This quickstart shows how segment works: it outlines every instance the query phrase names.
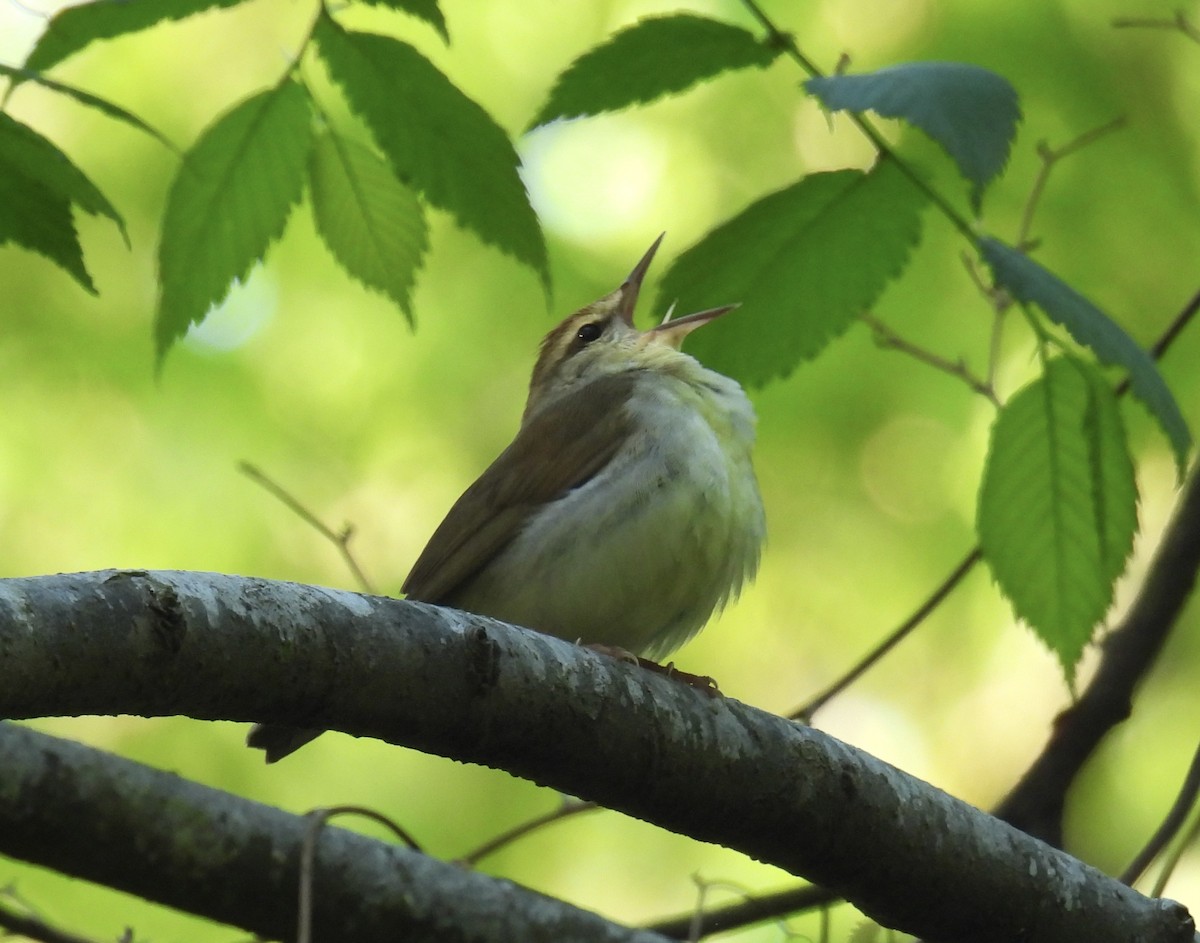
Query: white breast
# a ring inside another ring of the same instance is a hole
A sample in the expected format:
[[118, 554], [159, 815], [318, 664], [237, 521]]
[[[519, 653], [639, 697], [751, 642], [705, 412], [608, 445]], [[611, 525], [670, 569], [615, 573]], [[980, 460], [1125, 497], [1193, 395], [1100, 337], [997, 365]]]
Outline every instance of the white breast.
[[764, 515], [751, 462], [755, 417], [750, 404], [738, 383], [689, 361], [687, 370], [639, 383], [627, 404], [637, 430], [598, 475], [540, 511], [457, 603], [470, 610], [473, 596], [488, 601], [488, 612], [499, 618], [573, 640], [615, 646], [656, 658], [664, 657], [691, 637], [755, 572], [765, 531]]

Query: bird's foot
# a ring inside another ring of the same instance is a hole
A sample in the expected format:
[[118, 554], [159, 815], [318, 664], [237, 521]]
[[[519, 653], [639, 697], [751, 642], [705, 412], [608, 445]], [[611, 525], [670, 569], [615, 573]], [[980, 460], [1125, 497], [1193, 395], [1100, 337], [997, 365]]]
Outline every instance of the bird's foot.
[[716, 680], [710, 676], [693, 674], [676, 668], [673, 662], [669, 662], [664, 665], [651, 660], [639, 657], [637, 661], [643, 668], [663, 674], [697, 689], [710, 696], [717, 697], [723, 695]]
[[613, 646], [599, 643], [591, 643], [583, 644], [581, 640], [577, 640], [577, 644], [581, 644], [588, 649], [615, 659], [621, 661], [632, 664], [640, 664], [643, 660], [626, 649], [617, 646]]
[[624, 648], [597, 643], [589, 643], [584, 645], [588, 649], [624, 662], [638, 665], [643, 668], [677, 680], [714, 697], [723, 695], [716, 680], [710, 676], [693, 674], [676, 668], [673, 662], [663, 664], [638, 656]]

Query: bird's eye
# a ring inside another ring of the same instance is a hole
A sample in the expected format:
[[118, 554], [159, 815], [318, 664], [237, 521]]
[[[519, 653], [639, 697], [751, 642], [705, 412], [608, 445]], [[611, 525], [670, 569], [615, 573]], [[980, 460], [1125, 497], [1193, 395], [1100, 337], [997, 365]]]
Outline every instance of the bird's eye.
[[581, 326], [576, 335], [577, 340], [585, 345], [598, 339], [604, 332], [605, 323], [601, 321], [587, 323]]

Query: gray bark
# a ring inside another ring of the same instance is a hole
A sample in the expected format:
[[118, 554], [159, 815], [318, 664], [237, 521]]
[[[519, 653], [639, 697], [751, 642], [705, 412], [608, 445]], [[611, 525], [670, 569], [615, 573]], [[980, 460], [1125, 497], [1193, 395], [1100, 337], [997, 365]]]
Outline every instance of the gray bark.
[[[937, 941], [1089, 941], [1192, 941], [1192, 920], [1179, 904], [1149, 899], [1063, 853], [823, 733], [539, 634], [473, 616], [414, 603], [291, 584], [200, 573], [105, 572], [0, 582], [0, 715], [15, 718], [68, 714], [164, 714], [327, 727], [503, 769], [702, 840], [726, 845], [810, 879], [844, 896], [877, 921]], [[0, 851], [9, 827], [0, 820]], [[229, 880], [254, 880], [249, 872]]]

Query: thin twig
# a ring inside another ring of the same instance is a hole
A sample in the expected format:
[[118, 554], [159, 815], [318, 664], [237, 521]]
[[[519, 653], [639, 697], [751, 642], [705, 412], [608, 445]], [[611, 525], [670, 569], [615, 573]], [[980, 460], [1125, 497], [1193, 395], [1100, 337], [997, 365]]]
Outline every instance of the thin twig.
[[809, 885], [767, 895], [746, 895], [744, 900], [700, 913], [694, 908], [685, 913], [649, 924], [643, 928], [670, 938], [689, 940], [766, 921], [828, 905], [842, 899], [837, 894], [820, 887]]
[[1121, 17], [1113, 20], [1111, 25], [1115, 28], [1140, 28], [1163, 29], [1178, 31], [1191, 40], [1200, 43], [1200, 29], [1193, 24], [1183, 11], [1179, 9], [1173, 19], [1154, 18]]
[[332, 817], [344, 814], [360, 815], [384, 825], [402, 842], [414, 851], [421, 851], [420, 847], [407, 831], [387, 817], [369, 808], [356, 806], [338, 806], [312, 810], [309, 814], [310, 822], [301, 849], [297, 943], [312, 943], [313, 887], [316, 842], [321, 831]]
[[352, 526], [348, 525], [339, 533], [334, 531], [312, 513], [297, 499], [253, 464], [243, 461], [238, 464], [238, 470], [268, 491], [322, 535], [335, 544], [350, 570], [364, 592], [374, 595], [376, 591], [358, 564], [349, 548], [349, 543], [354, 533]]
[[924, 621], [959, 584], [981, 559], [981, 549], [977, 546], [970, 551], [950, 574], [918, 608], [897, 628], [880, 642], [861, 660], [837, 681], [806, 704], [789, 715], [789, 719], [798, 719], [809, 724], [813, 715], [830, 700], [854, 682]]
[[1036, 245], [1031, 236], [1034, 216], [1041, 200], [1051, 173], [1058, 162], [1124, 126], [1125, 120], [1121, 115], [1106, 123], [1085, 132], [1059, 148], [1052, 148], [1043, 140], [1036, 145], [1041, 164], [1025, 205], [1017, 235], [1016, 248], [1022, 252], [1031, 251]]
[[1185, 851], [1195, 845], [1200, 835], [1200, 817], [1197, 817], [1182, 839], [1168, 854], [1165, 858], [1163, 867], [1150, 892], [1151, 896], [1158, 898], [1162, 897], [1169, 879], [1173, 875], [1178, 863]]
[[522, 823], [488, 841], [474, 850], [458, 859], [459, 864], [472, 868], [482, 859], [496, 852], [507, 845], [529, 834], [538, 829], [581, 813], [592, 811], [599, 808], [595, 803], [576, 800], [567, 800], [557, 809]]
[[1001, 404], [993, 388], [985, 381], [976, 376], [963, 361], [954, 362], [933, 353], [906, 339], [869, 313], [864, 313], [860, 317], [873, 331], [876, 342], [882, 347], [897, 350], [910, 356], [925, 364], [964, 382], [970, 389], [986, 398], [998, 408]]
[[1186, 822], [1195, 805], [1200, 794], [1200, 745], [1198, 745], [1189, 768], [1175, 800], [1162, 823], [1138, 854], [1121, 875], [1119, 879], [1124, 883], [1131, 886], [1136, 882], [1150, 864], [1172, 840]]

